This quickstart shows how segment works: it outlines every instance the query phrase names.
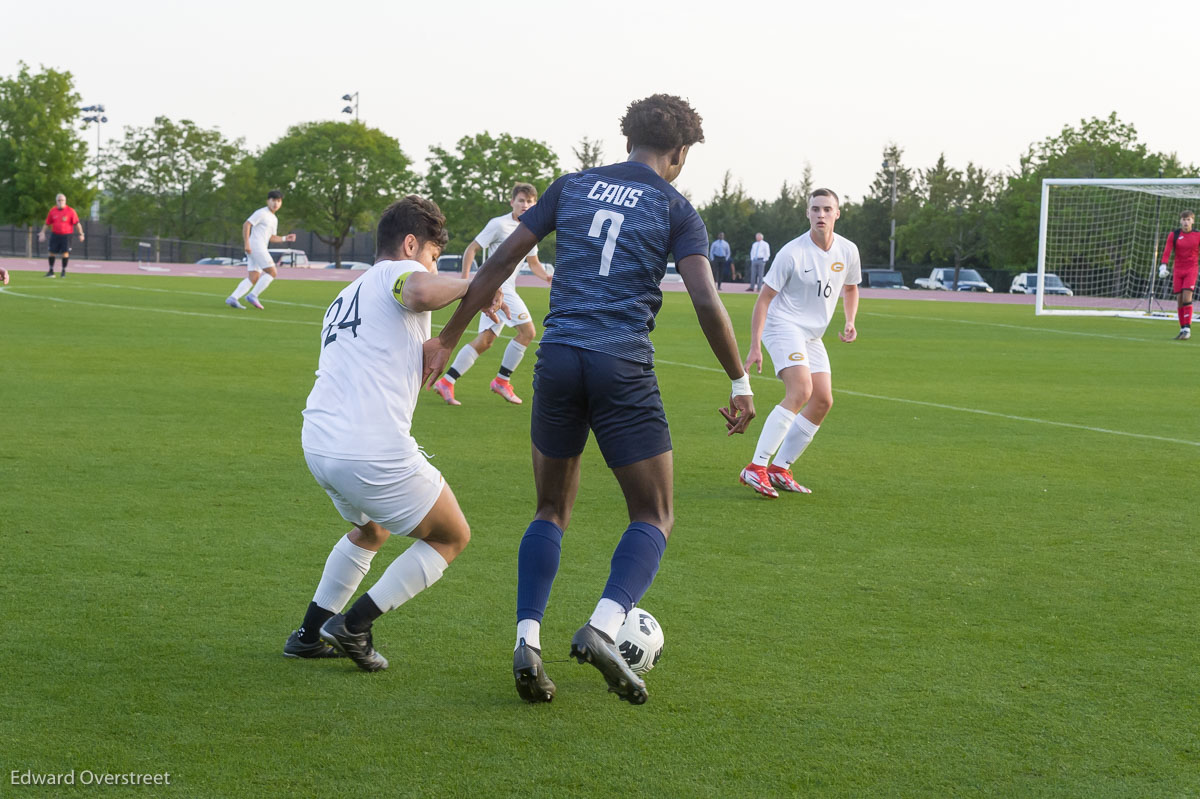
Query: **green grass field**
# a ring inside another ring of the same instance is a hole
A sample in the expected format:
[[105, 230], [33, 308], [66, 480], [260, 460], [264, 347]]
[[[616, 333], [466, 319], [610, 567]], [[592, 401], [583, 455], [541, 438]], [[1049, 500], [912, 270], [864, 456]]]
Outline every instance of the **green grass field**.
[[[642, 604], [663, 622], [667, 644], [641, 708], [607, 695], [595, 670], [571, 662], [549, 663], [559, 694], [550, 706], [525, 706], [511, 678], [517, 546], [533, 507], [527, 404], [512, 407], [486, 391], [503, 349], [495, 346], [459, 384], [460, 409], [423, 396], [413, 430], [455, 490], [474, 531], [472, 544], [437, 585], [376, 624], [375, 639], [392, 668], [369, 676], [344, 661], [296, 662], [279, 655], [307, 605], [330, 547], [348, 528], [307, 472], [299, 447], [300, 414], [315, 371], [321, 315], [340, 285], [280, 280], [264, 298], [268, 311], [235, 313], [220, 305], [228, 284], [210, 279], [81, 275], [51, 282], [20, 272], [0, 300], [0, 521], [5, 579], [1, 582], [0, 797], [76, 795], [205, 796], [643, 796], [1150, 797], [1200, 795], [1200, 656], [1197, 645], [1200, 551], [1191, 508], [1200, 444], [1191, 415], [1200, 378], [1200, 344], [1172, 342], [1173, 324], [1105, 319], [1036, 319], [1027, 306], [864, 300], [853, 345], [829, 337], [836, 405], [795, 472], [814, 494], [762, 501], [736, 481], [759, 433], [728, 439], [716, 410], [729, 386], [707, 349], [685, 294], [668, 294], [657, 332], [658, 370], [675, 442], [677, 524], [656, 582]], [[584, 457], [583, 482], [542, 636], [548, 660], [565, 659], [570, 636], [598, 600], [625, 516], [618, 488], [592, 444]], [[74, 771], [171, 773], [170, 788], [13, 786], [13, 773]], [[726, 296], [745, 349], [753, 295]], [[760, 422], [782, 395], [781, 383], [754, 378]], [[522, 290], [540, 319], [548, 291]], [[532, 353], [513, 382], [528, 397]], [[405, 546], [400, 540], [385, 547], [375, 573]]]

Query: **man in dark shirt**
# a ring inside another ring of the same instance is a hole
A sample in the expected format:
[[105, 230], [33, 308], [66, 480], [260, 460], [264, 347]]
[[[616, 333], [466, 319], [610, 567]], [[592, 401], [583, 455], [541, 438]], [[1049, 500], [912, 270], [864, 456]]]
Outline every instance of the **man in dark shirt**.
[[625, 495], [630, 523], [613, 554], [608, 583], [589, 621], [572, 638], [571, 655], [600, 669], [611, 691], [634, 705], [647, 701], [645, 683], [630, 670], [613, 643], [622, 622], [653, 582], [673, 523], [673, 449], [653, 367], [653, 348], [648, 337], [663, 300], [659, 285], [672, 254], [691, 298], [707, 341], [733, 383], [723, 415], [729, 434], [744, 432], [754, 414], [753, 401], [729, 318], [716, 292], [709, 267], [707, 230], [692, 205], [670, 185], [683, 167], [690, 146], [703, 140], [701, 118], [685, 101], [675, 96], [655, 95], [630, 105], [621, 124], [627, 139], [628, 161], [561, 176], [521, 218], [521, 224], [484, 264], [442, 334], [426, 343], [426, 386], [436, 381], [472, 316], [489, 301], [520, 260], [543, 236], [557, 230], [556, 271], [535, 372], [531, 430], [537, 511], [522, 540], [518, 558], [517, 637], [513, 670], [519, 695], [528, 702], [551, 702], [556, 690], [541, 664], [540, 626], [558, 567], [563, 533], [569, 523], [580, 479], [580, 458], [590, 429]]

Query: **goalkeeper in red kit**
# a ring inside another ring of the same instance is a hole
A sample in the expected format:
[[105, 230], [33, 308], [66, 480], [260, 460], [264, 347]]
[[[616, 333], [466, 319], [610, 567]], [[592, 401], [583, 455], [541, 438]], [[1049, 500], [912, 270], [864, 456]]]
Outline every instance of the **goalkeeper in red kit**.
[[1177, 297], [1179, 322], [1181, 329], [1175, 340], [1186, 340], [1190, 338], [1190, 328], [1193, 306], [1193, 299], [1198, 273], [1198, 257], [1200, 257], [1200, 231], [1194, 230], [1195, 214], [1190, 210], [1184, 210], [1180, 216], [1180, 226], [1168, 235], [1159, 270], [1160, 277], [1167, 277], [1172, 254], [1174, 254], [1173, 291]]

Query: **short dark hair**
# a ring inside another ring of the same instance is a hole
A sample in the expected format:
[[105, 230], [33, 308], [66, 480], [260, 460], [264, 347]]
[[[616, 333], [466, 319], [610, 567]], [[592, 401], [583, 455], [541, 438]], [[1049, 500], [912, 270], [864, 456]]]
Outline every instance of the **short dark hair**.
[[283, 195], [281, 191], [276, 189], [268, 192], [267, 199], [270, 200], [283, 200]]
[[809, 195], [809, 201], [818, 196], [829, 196], [833, 198], [840, 208], [840, 200], [837, 194], [833, 190], [825, 188], [818, 188]]
[[704, 141], [701, 116], [684, 100], [676, 96], [663, 94], [656, 94], [644, 99], [631, 103], [621, 121], [621, 130], [634, 146], [645, 146], [661, 152], [665, 152]]
[[511, 194], [511, 199], [515, 200], [519, 195], [524, 194], [531, 196], [535, 200], [537, 199], [538, 195], [537, 189], [530, 183], [516, 183], [513, 188]]
[[446, 218], [436, 203], [431, 200], [413, 194], [392, 203], [383, 213], [377, 226], [377, 257], [390, 255], [398, 249], [407, 235], [412, 234], [422, 243], [432, 241], [443, 249], [449, 240], [449, 235], [445, 228]]

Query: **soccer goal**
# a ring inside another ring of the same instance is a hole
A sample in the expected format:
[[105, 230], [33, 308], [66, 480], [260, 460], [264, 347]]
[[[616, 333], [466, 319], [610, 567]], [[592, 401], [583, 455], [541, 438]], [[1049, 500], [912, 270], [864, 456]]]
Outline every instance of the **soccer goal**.
[[1159, 278], [1157, 270], [1168, 233], [1178, 227], [1180, 212], [1189, 208], [1200, 214], [1200, 179], [1045, 179], [1042, 184], [1036, 301], [1036, 314], [1123, 316], [1176, 319], [1170, 278]]

